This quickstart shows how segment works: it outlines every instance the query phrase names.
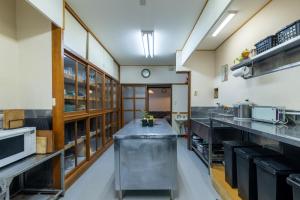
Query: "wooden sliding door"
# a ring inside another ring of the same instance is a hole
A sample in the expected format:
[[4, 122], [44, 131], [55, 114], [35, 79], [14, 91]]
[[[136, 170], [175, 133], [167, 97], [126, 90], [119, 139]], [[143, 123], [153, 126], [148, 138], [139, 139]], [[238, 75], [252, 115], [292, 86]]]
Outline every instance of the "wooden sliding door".
[[122, 125], [124, 125], [134, 119], [138, 119], [143, 117], [143, 113], [146, 109], [146, 103], [147, 89], [146, 85], [123, 85], [122, 88]]

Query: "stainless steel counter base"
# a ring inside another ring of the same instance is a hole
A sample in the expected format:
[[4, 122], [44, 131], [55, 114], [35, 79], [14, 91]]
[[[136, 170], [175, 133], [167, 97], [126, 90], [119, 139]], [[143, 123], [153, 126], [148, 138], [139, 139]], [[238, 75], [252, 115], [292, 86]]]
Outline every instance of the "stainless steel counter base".
[[[148, 127], [146, 128], [139, 127], [141, 122], [139, 120], [132, 122], [123, 128], [124, 129], [114, 137], [115, 163], [115, 189], [119, 194], [119, 198], [122, 199], [122, 191], [127, 190], [169, 190], [171, 195], [172, 200], [174, 192], [177, 188], [177, 135], [167, 123], [165, 120], [158, 120], [155, 128]], [[121, 132], [127, 130], [132, 132], [132, 134], [127, 133], [122, 135]], [[128, 137], [124, 137], [125, 134]]]

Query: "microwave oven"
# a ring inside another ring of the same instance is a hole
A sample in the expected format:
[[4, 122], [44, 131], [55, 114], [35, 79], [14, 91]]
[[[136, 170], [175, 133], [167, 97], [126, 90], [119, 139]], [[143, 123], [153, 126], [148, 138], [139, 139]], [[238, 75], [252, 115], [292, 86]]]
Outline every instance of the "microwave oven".
[[35, 153], [36, 153], [36, 128], [31, 127], [27, 127], [25, 128], [21, 128], [9, 130], [0, 130], [0, 168], [12, 163], [16, 161], [24, 158]]

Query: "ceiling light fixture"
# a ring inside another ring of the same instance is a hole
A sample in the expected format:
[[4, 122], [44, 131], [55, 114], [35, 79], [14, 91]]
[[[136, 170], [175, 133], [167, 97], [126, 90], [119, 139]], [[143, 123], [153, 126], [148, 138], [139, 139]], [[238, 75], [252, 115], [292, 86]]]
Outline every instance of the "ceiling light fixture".
[[234, 17], [237, 13], [237, 11], [228, 11], [228, 15], [227, 16], [224, 20], [215, 31], [212, 35], [214, 37], [216, 37], [221, 31]]
[[153, 58], [154, 56], [154, 32], [152, 31], [143, 31], [141, 32], [143, 45], [144, 51], [146, 58], [150, 57]]

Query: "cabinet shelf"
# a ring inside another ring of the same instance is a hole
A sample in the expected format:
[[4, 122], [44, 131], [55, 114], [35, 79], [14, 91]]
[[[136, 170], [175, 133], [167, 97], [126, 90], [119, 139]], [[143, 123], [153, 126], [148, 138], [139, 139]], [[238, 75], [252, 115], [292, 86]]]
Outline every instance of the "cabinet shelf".
[[88, 99], [84, 96], [78, 96], [77, 99], [81, 101], [86, 101]]
[[[71, 148], [75, 146], [75, 141], [70, 141], [69, 143], [64, 146], [64, 150], [70, 149]], [[77, 144], [83, 143], [86, 139], [86, 136], [82, 136], [82, 137], [77, 139]]]
[[65, 96], [64, 99], [67, 100], [75, 100], [75, 96]]

